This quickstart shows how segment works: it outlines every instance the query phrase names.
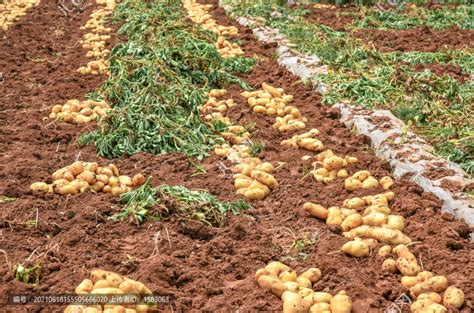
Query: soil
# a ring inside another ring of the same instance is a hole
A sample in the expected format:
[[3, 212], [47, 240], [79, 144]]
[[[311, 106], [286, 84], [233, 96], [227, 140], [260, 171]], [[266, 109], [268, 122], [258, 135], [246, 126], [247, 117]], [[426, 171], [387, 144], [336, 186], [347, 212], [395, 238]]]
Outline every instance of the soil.
[[[94, 268], [111, 270], [143, 282], [156, 294], [172, 294], [176, 301], [161, 309], [174, 312], [197, 311], [281, 311], [281, 300], [259, 288], [254, 281], [254, 272], [272, 260], [281, 260], [299, 271], [316, 265], [324, 274], [314, 288], [334, 293], [344, 288], [354, 301], [354, 312], [382, 312], [398, 297], [407, 291], [399, 284], [400, 276], [381, 272], [382, 259], [374, 256], [357, 260], [335, 251], [346, 241], [344, 237], [332, 231], [321, 221], [309, 217], [302, 209], [303, 202], [312, 201], [326, 206], [341, 205], [345, 198], [375, 193], [382, 190], [349, 192], [343, 188], [343, 179], [338, 179], [323, 185], [304, 177], [304, 163], [300, 157], [311, 153], [279, 145], [291, 134], [280, 134], [272, 128], [273, 118], [252, 113], [237, 86], [227, 88], [237, 104], [227, 115], [237, 124], [255, 123], [253, 137], [265, 144], [261, 159], [272, 162], [285, 162], [275, 175], [280, 184], [265, 200], [253, 202], [254, 209], [237, 216], [229, 216], [228, 223], [220, 228], [207, 227], [197, 222], [182, 220], [148, 221], [139, 226], [125, 222], [114, 222], [107, 218], [119, 211], [119, 203], [109, 194], [84, 193], [68, 197], [55, 194], [38, 194], [28, 191], [32, 182], [46, 180], [53, 171], [78, 159], [116, 164], [123, 174], [130, 175], [140, 172], [154, 177], [153, 184], [180, 184], [193, 189], [206, 189], [224, 201], [237, 200], [231, 174], [218, 163], [229, 167], [231, 162], [212, 156], [202, 161], [206, 172], [201, 174], [184, 155], [176, 154], [157, 156], [141, 153], [128, 158], [108, 160], [97, 157], [93, 145], [79, 148], [76, 141], [80, 134], [95, 127], [53, 123], [45, 118], [53, 105], [74, 98], [79, 98], [99, 87], [103, 78], [78, 75], [76, 69], [86, 63], [85, 54], [77, 42], [84, 32], [78, 28], [86, 22], [91, 7], [78, 20], [65, 21], [52, 1], [43, 1], [0, 39], [1, 70], [6, 74], [5, 82], [0, 85], [1, 126], [0, 141], [0, 194], [17, 197], [17, 201], [0, 204], [0, 307], [2, 312], [62, 312], [63, 307], [55, 305], [6, 306], [8, 294], [46, 294], [73, 293], [75, 286]], [[440, 213], [441, 201], [406, 179], [401, 179], [391, 188], [397, 195], [391, 206], [393, 212], [406, 218], [406, 232], [416, 243], [412, 249], [422, 262], [424, 269], [446, 276], [466, 293], [466, 302], [461, 312], [471, 312], [474, 304], [474, 246], [469, 240], [470, 226], [450, 215]], [[241, 45], [247, 56], [258, 55], [260, 61], [251, 73], [241, 76], [256, 88], [266, 82], [282, 87], [295, 98], [294, 104], [309, 119], [308, 128], [319, 128], [324, 145], [338, 154], [357, 156], [361, 162], [350, 167], [350, 171], [368, 169], [378, 178], [390, 174], [390, 166], [373, 155], [367, 138], [354, 135], [338, 121], [338, 111], [321, 105], [319, 95], [272, 60], [275, 46], [258, 43], [249, 31], [228, 20], [215, 1], [206, 1], [214, 5], [213, 13], [220, 24], [238, 26]], [[318, 238], [316, 244], [306, 246], [306, 258], [289, 255], [286, 247], [290, 238], [281, 236], [283, 226], [298, 234], [310, 230]], [[16, 281], [9, 267], [19, 263], [29, 266], [41, 264], [41, 284], [37, 287]], [[55, 30], [62, 30], [62, 35], [54, 36]]]
[[415, 66], [411, 66], [410, 69], [414, 71], [418, 71], [421, 72], [425, 70], [429, 70], [436, 75], [439, 76], [447, 75], [454, 79], [460, 84], [464, 83], [470, 79], [470, 75], [463, 72], [462, 68], [458, 66], [450, 64], [443, 64], [439, 63], [437, 64], [419, 64]]
[[[474, 47], [474, 31], [465, 29], [453, 28], [445, 30], [435, 30], [428, 27], [418, 27], [406, 30], [355, 29], [351, 29], [350, 24], [356, 20], [361, 18], [359, 9], [353, 6], [330, 8], [315, 8], [312, 6], [304, 6], [310, 13], [305, 17], [309, 22], [322, 24], [330, 27], [338, 31], [350, 32], [354, 36], [360, 39], [367, 44], [372, 44], [382, 52], [407, 51], [433, 52], [440, 51], [447, 49], [461, 49]], [[437, 4], [428, 4], [428, 8], [433, 9], [437, 8]]]

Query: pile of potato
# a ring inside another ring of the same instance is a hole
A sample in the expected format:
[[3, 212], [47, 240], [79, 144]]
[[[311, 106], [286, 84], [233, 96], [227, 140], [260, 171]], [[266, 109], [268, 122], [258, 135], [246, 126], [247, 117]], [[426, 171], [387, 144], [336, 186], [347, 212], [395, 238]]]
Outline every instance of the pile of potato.
[[112, 37], [104, 34], [111, 32], [112, 28], [105, 27], [106, 17], [111, 15], [116, 6], [116, 2], [113, 0], [96, 0], [97, 4], [102, 5], [102, 7], [93, 11], [85, 26], [81, 27], [81, 29], [87, 29], [91, 31], [85, 34], [80, 42], [83, 48], [88, 50], [86, 57], [95, 58], [96, 60], [88, 62], [87, 65], [79, 68], [78, 72], [82, 74], [103, 75], [101, 74], [109, 75], [108, 66], [109, 68], [109, 62], [105, 58], [109, 55], [110, 51], [105, 49], [106, 41]]
[[[208, 99], [206, 103], [199, 109], [202, 114], [210, 112], [218, 112], [223, 113], [232, 107], [237, 106], [233, 99], [229, 98], [230, 99], [219, 99], [226, 95], [227, 90], [223, 89], [212, 89], [208, 94]], [[204, 119], [209, 121], [214, 119], [212, 115], [206, 115]]]
[[243, 55], [244, 53], [238, 44], [227, 41], [223, 36], [219, 36], [217, 42], [214, 44], [215, 46], [222, 58], [228, 58], [237, 57]]
[[[448, 309], [461, 308], [464, 302], [464, 294], [462, 290], [453, 286], [448, 287], [448, 279], [444, 276], [436, 276], [431, 272], [422, 270], [418, 263], [414, 254], [410, 252], [407, 246], [401, 244], [392, 249], [390, 246], [384, 246], [380, 248], [378, 255], [382, 257], [390, 256], [391, 252], [396, 259], [390, 258], [385, 259], [382, 265], [382, 269], [386, 272], [391, 273], [396, 273], [400, 272], [403, 276], [400, 283], [405, 287], [410, 289], [410, 294], [416, 301], [412, 303], [411, 308], [412, 312], [418, 313], [427, 312], [448, 312]], [[444, 297], [438, 294], [444, 291]]]
[[241, 162], [233, 167], [233, 171], [237, 173], [233, 176], [234, 180], [234, 185], [237, 189], [237, 194], [239, 194], [250, 200], [260, 200], [264, 198], [269, 194], [271, 190], [278, 186], [278, 183], [271, 173], [275, 170], [272, 164], [268, 162], [263, 162], [257, 158], [244, 158]]
[[321, 151], [325, 148], [322, 142], [314, 137], [320, 134], [319, 129], [311, 129], [310, 131], [299, 135], [295, 135], [288, 139], [281, 141], [281, 145], [287, 146], [291, 146], [295, 148], [299, 148], [311, 151]]
[[247, 102], [252, 108], [254, 112], [272, 115], [277, 115], [276, 120], [273, 127], [281, 132], [283, 132], [304, 129], [306, 126], [307, 118], [303, 117], [299, 109], [288, 104], [293, 101], [293, 95], [285, 95], [283, 88], [276, 88], [266, 83], [262, 83], [262, 89], [250, 92], [246, 91], [241, 94], [243, 97], [247, 98]]
[[19, 18], [26, 15], [26, 11], [30, 8], [39, 4], [41, 0], [7, 0], [4, 2], [0, 2], [0, 28], [5, 32], [7, 31], [10, 25], [19, 20]]
[[232, 125], [228, 126], [227, 130], [220, 134], [228, 143], [221, 144], [215, 146], [214, 151], [217, 156], [222, 157], [227, 157], [232, 151], [236, 151], [239, 155], [240, 158], [246, 158], [250, 157], [251, 150], [250, 146], [245, 143], [250, 142], [250, 132], [246, 131], [244, 127], [239, 125]]
[[238, 35], [238, 29], [233, 26], [223, 26], [218, 24], [215, 19], [213, 19], [211, 14], [208, 13], [208, 11], [213, 5], [204, 5], [199, 3], [194, 0], [182, 0], [183, 6], [187, 11], [189, 17], [194, 23], [199, 24], [205, 29], [213, 32], [221, 36], [234, 35]]
[[376, 188], [380, 185], [384, 190], [388, 190], [394, 183], [393, 179], [387, 176], [382, 177], [379, 182], [375, 177], [372, 176], [370, 172], [366, 170], [362, 170], [355, 173], [350, 177], [346, 178], [344, 184], [345, 189], [352, 191], [355, 191], [361, 189], [369, 189]]
[[[394, 192], [387, 192], [385, 193], [361, 198], [357, 197], [345, 200], [342, 208], [334, 206], [327, 209], [321, 205], [308, 202], [304, 204], [303, 208], [314, 217], [325, 220], [327, 225], [339, 225], [341, 228], [345, 237], [353, 242], [344, 247], [343, 252], [356, 256], [364, 256], [368, 255], [372, 247], [370, 241], [359, 240], [358, 237], [367, 238], [371, 238], [383, 243], [395, 244], [408, 244], [412, 240], [402, 232], [404, 228], [404, 218], [399, 215], [390, 215], [391, 211], [387, 204], [395, 197]], [[361, 253], [362, 249], [365, 253]]]
[[[152, 292], [142, 283], [131, 279], [116, 273], [96, 269], [91, 272], [90, 279], [85, 279], [76, 287], [75, 292], [78, 295], [96, 295], [114, 297], [122, 295], [136, 295], [141, 302], [144, 296], [153, 296]], [[65, 309], [64, 313], [137, 313], [156, 312], [157, 308], [157, 304], [136, 303], [112, 304], [102, 303], [100, 304], [83, 305], [71, 304]]]
[[132, 190], [132, 187], [137, 187], [141, 185], [145, 182], [145, 177], [141, 174], [137, 174], [132, 178], [125, 175], [120, 175], [119, 171], [115, 165], [111, 164], [101, 167], [95, 162], [90, 162], [76, 161], [70, 165], [55, 171], [52, 175], [53, 183], [49, 184], [45, 182], [35, 182], [29, 187], [33, 191], [38, 191], [48, 193], [54, 192], [65, 195], [81, 193], [90, 190], [97, 192], [112, 193], [115, 197], [121, 194]]
[[321, 275], [321, 271], [317, 268], [310, 268], [299, 275], [292, 269], [288, 266], [280, 262], [275, 261], [270, 263], [265, 267], [258, 270], [254, 276], [259, 286], [263, 289], [282, 299], [283, 303], [283, 312], [288, 313], [302, 313], [306, 312], [313, 313], [349, 313], [352, 309], [352, 302], [348, 295], [343, 290], [334, 296], [326, 292], [315, 292], [312, 288], [314, 283], [320, 279]]
[[106, 115], [106, 114], [110, 107], [106, 102], [102, 101], [96, 101], [90, 100], [80, 101], [76, 99], [71, 99], [73, 100], [69, 100], [63, 105], [58, 104], [53, 106], [52, 111], [49, 116], [50, 118], [64, 121], [70, 123], [74, 122], [80, 124], [88, 123], [94, 120], [97, 120]]
[[[317, 182], [328, 182], [333, 180], [337, 178], [346, 178], [349, 174], [345, 167], [349, 165], [356, 164], [358, 161], [357, 157], [347, 156], [343, 158], [334, 154], [331, 150], [326, 150], [316, 155], [316, 160], [311, 164], [314, 168], [311, 173]], [[303, 159], [306, 160], [307, 158]]]

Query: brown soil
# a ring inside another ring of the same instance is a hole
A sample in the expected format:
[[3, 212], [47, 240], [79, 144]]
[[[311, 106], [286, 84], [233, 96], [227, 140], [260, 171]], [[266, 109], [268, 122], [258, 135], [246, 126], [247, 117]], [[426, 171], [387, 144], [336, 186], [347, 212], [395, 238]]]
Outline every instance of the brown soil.
[[[32, 194], [29, 190], [30, 183], [47, 179], [53, 171], [72, 162], [76, 158], [104, 163], [113, 161], [125, 175], [140, 172], [155, 177], [154, 184], [181, 184], [191, 188], [207, 189], [224, 201], [237, 199], [229, 172], [223, 171], [217, 163], [231, 164], [212, 155], [202, 163], [207, 172], [200, 176], [185, 156], [174, 154], [160, 157], [142, 153], [129, 158], [110, 161], [96, 157], [92, 145], [79, 149], [76, 142], [80, 133], [93, 127], [53, 123], [44, 119], [52, 105], [76, 97], [83, 98], [84, 94], [98, 87], [102, 79], [79, 76], [75, 70], [85, 62], [85, 52], [76, 44], [82, 34], [78, 27], [86, 21], [90, 8], [80, 20], [68, 22], [61, 17], [52, 1], [43, 2], [13, 28], [0, 41], [2, 71], [7, 74], [5, 83], [0, 86], [0, 97], [2, 126], [0, 136], [0, 194], [19, 197], [15, 202], [0, 205], [0, 247], [6, 254], [9, 263], [41, 264], [41, 284], [37, 288], [15, 281], [7, 262], [0, 263], [0, 308], [6, 312], [60, 312], [62, 308], [55, 305], [5, 306], [6, 296], [13, 293], [40, 294], [72, 293], [76, 285], [95, 267], [115, 271], [143, 282], [156, 294], [171, 293], [177, 298], [172, 305], [173, 312], [194, 311], [281, 311], [281, 301], [260, 289], [254, 282], [254, 272], [271, 260], [283, 260], [299, 271], [310, 266], [320, 267], [323, 275], [315, 288], [333, 293], [344, 288], [354, 301], [354, 312], [381, 312], [404, 291], [399, 282], [400, 276], [381, 273], [382, 259], [373, 256], [357, 260], [335, 251], [346, 241], [340, 234], [330, 231], [324, 223], [308, 216], [301, 208], [305, 201], [319, 202], [323, 205], [341, 205], [345, 198], [371, 193], [367, 191], [350, 192], [342, 189], [342, 178], [325, 185], [304, 178], [302, 156], [310, 153], [280, 146], [280, 141], [288, 137], [272, 129], [273, 118], [252, 113], [236, 85], [228, 88], [238, 105], [228, 115], [238, 124], [255, 123], [255, 138], [266, 145], [260, 157], [271, 162], [286, 162], [275, 174], [280, 184], [265, 200], [254, 203], [255, 209], [240, 216], [229, 216], [228, 224], [221, 228], [211, 228], [195, 222], [176, 220], [149, 222], [137, 226], [124, 222], [113, 222], [107, 218], [120, 210], [116, 200], [109, 194], [84, 193], [66, 198], [55, 194]], [[397, 195], [391, 207], [395, 213], [406, 217], [406, 232], [415, 242], [414, 251], [423, 263], [424, 269], [443, 275], [465, 291], [467, 300], [462, 312], [472, 312], [474, 281], [473, 246], [468, 239], [470, 227], [447, 214], [440, 214], [440, 201], [406, 179], [396, 181], [393, 190]], [[358, 157], [360, 162], [349, 170], [369, 169], [377, 178], [390, 174], [390, 168], [370, 151], [367, 137], [355, 136], [338, 121], [338, 111], [320, 105], [318, 94], [271, 60], [275, 47], [258, 43], [248, 30], [239, 27], [242, 46], [248, 56], [255, 54], [264, 57], [251, 73], [242, 76], [255, 87], [267, 82], [280, 86], [295, 97], [295, 104], [309, 120], [308, 128], [318, 128], [325, 146], [342, 155], [349, 154]], [[307, 248], [308, 258], [286, 259], [285, 246], [289, 239], [280, 239], [281, 227], [287, 227], [297, 233], [309, 229], [320, 234], [317, 244]], [[230, 24], [220, 8], [213, 11], [220, 24]], [[27, 61], [31, 55], [52, 61], [39, 62]], [[65, 34], [57, 38], [52, 35], [56, 29], [63, 29]]]
[[368, 29], [360, 29], [353, 32], [354, 36], [361, 39], [368, 44], [372, 44], [378, 49], [383, 52], [404, 51], [436, 52], [448, 49], [461, 49], [474, 47], [474, 31], [456, 28], [445, 30], [434, 30], [427, 27], [419, 27], [406, 30], [390, 30]]
[[412, 67], [411, 66], [411, 70], [418, 71], [420, 72], [425, 70], [429, 70], [433, 73], [439, 76], [447, 75], [454, 79], [459, 83], [462, 84], [470, 79], [470, 75], [463, 72], [461, 67], [449, 64], [420, 64]]
[[322, 8], [315, 8], [314, 5], [308, 5], [304, 8], [311, 12], [305, 17], [309, 22], [322, 24], [328, 26], [337, 31], [346, 31], [346, 27], [352, 23], [355, 20], [359, 19], [359, 8], [350, 6], [348, 7]]

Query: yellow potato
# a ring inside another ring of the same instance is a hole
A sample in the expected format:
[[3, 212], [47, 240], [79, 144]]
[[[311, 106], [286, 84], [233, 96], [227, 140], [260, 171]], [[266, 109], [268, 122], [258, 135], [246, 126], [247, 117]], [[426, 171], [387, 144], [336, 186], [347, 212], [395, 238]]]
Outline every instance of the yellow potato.
[[300, 287], [311, 288], [312, 288], [312, 284], [310, 280], [309, 279], [305, 277], [300, 276], [298, 277], [297, 277], [296, 281]]
[[344, 188], [350, 191], [354, 191], [358, 190], [362, 187], [362, 183], [360, 180], [353, 178], [346, 178], [344, 182]]
[[330, 156], [332, 157], [325, 158], [323, 162], [323, 167], [330, 171], [331, 170], [337, 170], [341, 168], [343, 164], [343, 160], [341, 157], [335, 156]]
[[352, 229], [361, 225], [362, 225], [363, 221], [363, 219], [361, 215], [359, 214], [353, 214], [345, 218], [341, 224], [341, 227], [343, 231], [348, 231]]
[[30, 185], [30, 189], [33, 191], [43, 192], [46, 193], [50, 192], [50, 187], [47, 183], [41, 182], [36, 182]]
[[326, 220], [326, 219], [328, 216], [328, 210], [322, 206], [318, 204], [315, 204], [310, 202], [306, 202], [303, 206], [303, 208], [306, 212], [310, 213], [310, 215], [320, 219]]
[[249, 177], [244, 177], [246, 178], [239, 178], [234, 181], [234, 184], [235, 188], [239, 189], [243, 188], [247, 188], [252, 184], [253, 180], [253, 179]]
[[428, 271], [423, 271], [425, 272], [421, 272], [416, 276], [415, 277], [407, 276], [402, 277], [401, 282], [401, 284], [405, 287], [412, 287], [421, 282], [425, 281], [425, 280], [430, 278], [434, 276], [433, 275], [432, 273]]
[[332, 300], [332, 295], [326, 292], [314, 292], [314, 297], [313, 295], [314, 303], [328, 303], [329, 305], [331, 298]]
[[89, 184], [94, 184], [95, 182], [95, 178], [96, 174], [93, 172], [86, 170], [83, 171], [83, 172], [78, 175], [77, 175], [76, 179], [82, 180], [88, 183]]
[[328, 216], [326, 220], [326, 224], [330, 225], [331, 224], [336, 225], [340, 225], [343, 221], [343, 216], [340, 209], [337, 207], [331, 207], [329, 208], [328, 209]]
[[91, 294], [110, 295], [117, 294], [124, 294], [124, 292], [117, 288], [110, 287], [106, 288], [101, 288], [95, 289], [91, 291]]
[[333, 297], [330, 301], [330, 307], [331, 313], [350, 313], [352, 310], [352, 302], [345, 292], [346, 291], [341, 291]]
[[380, 185], [381, 185], [383, 189], [388, 190], [394, 183], [393, 179], [387, 176], [386, 176], [380, 179]]
[[281, 273], [280, 273], [279, 277], [282, 282], [296, 282], [297, 276], [296, 272], [290, 269], [291, 270], [284, 271]]
[[420, 300], [429, 300], [436, 303], [441, 303], [443, 299], [442, 298], [438, 293], [432, 292], [427, 292], [429, 293], [424, 293], [419, 295], [416, 299], [417, 301]]
[[79, 190], [73, 185], [67, 184], [69, 185], [62, 186], [58, 188], [58, 193], [63, 194], [61, 195], [71, 194], [75, 194], [79, 193]]
[[443, 297], [443, 304], [447, 307], [453, 307], [458, 309], [462, 307], [464, 303], [465, 295], [464, 297], [464, 292], [460, 289], [453, 286], [449, 286], [446, 290]]
[[314, 303], [310, 308], [309, 313], [331, 313], [329, 303]]
[[345, 218], [346, 218], [351, 215], [358, 214], [357, 210], [353, 209], [341, 208], [341, 212], [344, 217]]
[[103, 288], [114, 287], [106, 280], [98, 280], [98, 281], [94, 283], [93, 288], [94, 289], [98, 289]]
[[306, 270], [306, 271], [299, 275], [299, 277], [303, 277], [308, 279], [311, 283], [314, 283], [318, 281], [321, 277], [321, 271], [317, 268], [310, 268]]
[[449, 311], [444, 306], [436, 303], [431, 303], [426, 307], [416, 311], [416, 313], [446, 313]]
[[379, 249], [378, 254], [381, 257], [386, 257], [386, 256], [390, 255], [391, 251], [392, 250], [390, 245], [385, 245], [383, 246]]
[[358, 197], [353, 197], [355, 198], [347, 199], [343, 202], [343, 204], [344, 206], [350, 209], [359, 209], [365, 206], [366, 205], [364, 200]]
[[367, 179], [371, 174], [370, 172], [366, 170], [361, 170], [363, 171], [359, 171], [353, 174], [351, 177], [358, 180], [362, 182], [363, 181]]
[[361, 188], [366, 189], [377, 188], [379, 184], [377, 180], [377, 179], [373, 178], [375, 177], [370, 176], [362, 182], [362, 184]]
[[282, 296], [283, 304], [283, 312], [286, 313], [307, 313], [312, 304], [312, 302], [307, 300], [303, 299], [303, 297], [297, 293], [286, 291], [283, 297]]
[[387, 222], [387, 217], [385, 214], [377, 212], [373, 212], [367, 215], [362, 218], [364, 226], [365, 225], [376, 226], [380, 226], [386, 224]]
[[434, 303], [436, 303], [428, 299], [418, 299], [410, 305], [410, 307], [411, 311], [416, 313]]
[[120, 185], [131, 186], [133, 185], [132, 180], [129, 176], [123, 175], [122, 175], [118, 177], [119, 183]]
[[89, 293], [91, 292], [93, 288], [93, 284], [91, 280], [89, 279], [85, 279], [76, 287], [75, 292], [77, 294]]
[[389, 258], [389, 259], [384, 260], [384, 261], [382, 264], [382, 269], [384, 272], [391, 273], [395, 273], [399, 270], [397, 270], [397, 265], [395, 260]]
[[103, 270], [97, 269], [91, 271], [91, 279], [93, 283], [97, 282], [99, 280], [106, 280], [107, 277], [111, 272]]
[[393, 229], [397, 229], [401, 231], [405, 230], [404, 229], [404, 217], [400, 215], [389, 215], [387, 218], [387, 227]]
[[267, 186], [272, 189], [274, 189], [277, 185], [278, 187], [278, 182], [276, 180], [272, 175], [262, 171], [258, 170], [253, 170], [251, 173], [251, 177], [255, 179], [261, 183]]
[[[245, 188], [248, 190], [245, 190], [243, 194], [245, 197], [246, 198], [250, 200], [260, 200], [264, 198], [265, 198], [266, 195], [264, 190], [259, 188]], [[240, 189], [243, 190], [244, 188]]]
[[370, 249], [368, 245], [364, 242], [360, 240], [353, 240], [355, 241], [350, 241], [344, 244], [341, 249], [344, 253], [357, 257], [361, 257], [368, 256], [370, 252]]
[[347, 164], [351, 165], [354, 164], [358, 162], [358, 158], [349, 156], [347, 156], [346, 155], [345, 160], [347, 163]]
[[260, 268], [262, 269], [258, 269], [255, 274], [255, 280], [258, 280], [259, 277], [263, 275], [265, 275], [270, 276], [274, 274], [272, 274], [265, 268]]
[[281, 297], [283, 293], [286, 289], [285, 285], [278, 279], [271, 276], [263, 275], [258, 278], [257, 282], [259, 286], [263, 289], [272, 293], [277, 297]]
[[76, 176], [80, 174], [84, 170], [83, 163], [82, 161], [77, 161], [68, 166], [68, 170], [70, 171], [72, 175]]
[[428, 292], [434, 292], [438, 293], [443, 291], [447, 288], [448, 282], [448, 280], [443, 276], [434, 276], [430, 278], [429, 278], [424, 281], [417, 284], [411, 288], [410, 289], [411, 293], [416, 297], [420, 294]]
[[341, 169], [337, 171], [337, 177], [340, 178], [345, 178], [349, 176], [348, 172], [346, 171], [348, 170], [342, 169]]
[[270, 272], [272, 276], [278, 277], [282, 272], [286, 271], [290, 271], [291, 269], [290, 267], [278, 261], [273, 261], [269, 263], [268, 263], [265, 269]]
[[300, 288], [298, 284], [296, 282], [292, 281], [287, 281], [283, 283], [287, 291], [298, 292], [299, 288]]

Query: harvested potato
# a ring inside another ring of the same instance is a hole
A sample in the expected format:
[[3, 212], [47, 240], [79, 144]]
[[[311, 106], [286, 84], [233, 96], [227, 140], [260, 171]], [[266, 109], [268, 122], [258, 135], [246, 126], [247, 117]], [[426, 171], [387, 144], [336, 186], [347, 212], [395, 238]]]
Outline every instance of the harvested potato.
[[276, 277], [280, 277], [278, 276], [283, 272], [291, 271], [291, 268], [284, 264], [278, 261], [273, 261], [269, 263], [268, 264], [265, 268], [270, 274]]
[[93, 282], [89, 279], [85, 279], [76, 287], [75, 292], [77, 294], [86, 294], [91, 292], [93, 288]]
[[431, 272], [427, 271], [423, 271], [423, 272], [418, 273], [418, 275], [414, 277], [412, 276], [406, 276], [402, 277], [401, 282], [402, 285], [408, 288], [411, 287], [412, 287], [419, 283], [424, 281], [429, 278], [433, 277], [433, 275]]
[[307, 313], [310, 308], [313, 302], [303, 299], [303, 297], [297, 293], [292, 292], [288, 291], [285, 291], [282, 297], [283, 303], [283, 312], [286, 313]]
[[391, 258], [384, 260], [384, 262], [382, 264], [382, 269], [384, 272], [391, 273], [395, 273], [398, 271], [396, 262], [394, 259], [390, 259]]
[[52, 192], [52, 186], [48, 185], [47, 183], [41, 182], [36, 182], [32, 184], [31, 183], [30, 188], [33, 191], [35, 191], [47, 193]]
[[291, 270], [288, 270], [284, 271], [278, 276], [282, 282], [296, 282], [298, 277], [295, 271]]
[[287, 281], [283, 283], [287, 291], [298, 292], [300, 288], [300, 287], [297, 282], [291, 281]]
[[357, 214], [353, 214], [344, 219], [342, 223], [341, 222], [341, 227], [343, 231], [348, 231], [361, 225], [362, 225], [363, 221], [363, 219], [361, 215], [356, 213]]
[[350, 199], [346, 199], [343, 203], [344, 206], [350, 209], [358, 209], [362, 208], [366, 205], [365, 201], [362, 198], [356, 197]]
[[390, 255], [390, 254], [392, 250], [391, 246], [389, 245], [385, 245], [381, 247], [378, 252], [378, 255], [382, 257], [386, 257], [386, 256]]
[[331, 207], [329, 208], [328, 209], [328, 216], [326, 219], [326, 224], [331, 225], [339, 225], [343, 222], [343, 218], [344, 218], [341, 212], [340, 208], [336, 207]]
[[277, 297], [281, 297], [283, 293], [286, 289], [285, 285], [278, 279], [271, 276], [263, 275], [258, 278], [257, 282], [259, 286], [259, 287], [272, 293]]
[[464, 292], [460, 289], [456, 287], [452, 286], [449, 286], [444, 293], [443, 299], [443, 303], [447, 308], [453, 307], [458, 309], [462, 307], [464, 303], [465, 295], [464, 297]]
[[410, 288], [410, 292], [416, 297], [421, 294], [423, 293], [430, 292], [436, 292], [438, 293], [443, 291], [447, 288], [448, 282], [448, 280], [443, 276], [434, 276], [430, 278], [429, 278], [424, 281], [417, 284]]
[[357, 257], [361, 257], [368, 256], [370, 252], [370, 248], [369, 247], [364, 241], [360, 240], [353, 240], [355, 241], [350, 241], [344, 244], [341, 249], [344, 253]]
[[345, 292], [346, 291], [341, 291], [333, 297], [330, 301], [330, 307], [331, 313], [350, 313], [352, 310], [352, 302]]
[[394, 183], [393, 179], [387, 176], [384, 177], [380, 179], [380, 184], [383, 189], [388, 190]]
[[429, 293], [424, 293], [419, 295], [416, 300], [418, 301], [421, 300], [428, 300], [437, 303], [441, 303], [442, 299], [440, 295], [438, 293], [432, 292], [427, 292]]
[[350, 177], [351, 178], [346, 178], [344, 184], [345, 189], [349, 190], [350, 191], [355, 191], [360, 189], [361, 187], [362, 189], [362, 183], [360, 180]]
[[312, 284], [310, 280], [306, 277], [298, 276], [296, 280], [296, 281], [300, 287], [311, 288], [312, 286]]
[[303, 277], [308, 279], [311, 283], [314, 283], [318, 281], [321, 277], [321, 271], [317, 268], [310, 268], [306, 270], [306, 271], [299, 275], [299, 277]]
[[330, 307], [329, 303], [314, 303], [310, 308], [309, 313], [331, 313]]
[[332, 295], [326, 292], [314, 292], [313, 299], [314, 299], [314, 303], [328, 303], [329, 305], [331, 298], [332, 300]]
[[391, 215], [387, 216], [387, 226], [385, 226], [392, 229], [396, 229], [402, 231], [404, 230], [404, 217], [400, 215]]
[[328, 210], [322, 206], [318, 204], [315, 204], [310, 202], [306, 202], [303, 206], [303, 208], [306, 212], [310, 213], [310, 215], [323, 220], [326, 220], [328, 216]]

